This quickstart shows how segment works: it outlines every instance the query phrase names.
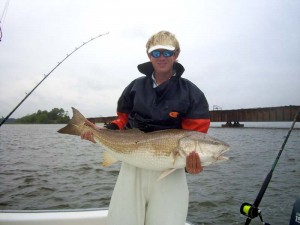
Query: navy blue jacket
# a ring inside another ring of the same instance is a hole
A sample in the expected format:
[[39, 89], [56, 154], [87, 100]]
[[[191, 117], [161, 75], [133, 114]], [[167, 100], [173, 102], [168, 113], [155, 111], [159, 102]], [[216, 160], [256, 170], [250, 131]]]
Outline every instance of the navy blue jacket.
[[119, 99], [117, 109], [118, 119], [112, 122], [117, 124], [120, 129], [127, 128], [138, 128], [146, 132], [167, 129], [182, 129], [197, 130], [206, 133], [210, 124], [208, 103], [202, 91], [194, 84], [190, 81], [181, 77], [184, 71], [184, 67], [180, 64], [176, 62], [173, 69], [177, 73], [167, 81], [154, 88], [153, 85], [152, 75], [154, 70], [151, 62], [147, 62], [138, 66], [138, 70], [147, 76], [140, 77], [131, 82], [125, 89]]

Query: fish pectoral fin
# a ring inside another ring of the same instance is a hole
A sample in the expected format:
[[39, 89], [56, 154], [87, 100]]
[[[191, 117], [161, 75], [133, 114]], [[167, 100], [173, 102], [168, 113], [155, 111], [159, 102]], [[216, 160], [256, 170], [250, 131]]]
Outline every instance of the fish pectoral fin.
[[180, 156], [184, 158], [187, 156], [186, 152], [180, 147], [176, 147], [178, 148], [173, 149], [172, 154], [174, 161], [173, 160], [173, 165], [175, 165], [175, 163], [178, 157]]
[[177, 169], [175, 168], [170, 168], [172, 169], [168, 169], [162, 172], [160, 176], [158, 177], [157, 181], [159, 181], [163, 179], [164, 178], [169, 175]]
[[113, 157], [112, 155], [107, 152], [104, 152], [103, 155], [103, 159], [102, 166], [107, 167], [114, 163], [118, 161], [118, 160]]

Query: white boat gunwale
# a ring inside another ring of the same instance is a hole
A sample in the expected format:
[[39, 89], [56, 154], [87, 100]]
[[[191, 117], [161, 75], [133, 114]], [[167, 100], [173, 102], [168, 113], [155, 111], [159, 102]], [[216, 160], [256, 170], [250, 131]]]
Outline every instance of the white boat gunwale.
[[[48, 210], [0, 210], [0, 225], [30, 225], [34, 224], [43, 225], [56, 225], [60, 224], [69, 225], [107, 225], [108, 208], [89, 208], [87, 209], [70, 209]], [[193, 225], [190, 223], [186, 222], [185, 225]]]

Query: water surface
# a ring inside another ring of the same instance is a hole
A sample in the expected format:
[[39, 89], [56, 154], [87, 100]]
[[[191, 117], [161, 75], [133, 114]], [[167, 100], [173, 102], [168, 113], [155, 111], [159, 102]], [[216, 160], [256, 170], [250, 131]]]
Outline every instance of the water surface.
[[[3, 125], [0, 129], [0, 209], [68, 209], [108, 207], [120, 165], [119, 163], [106, 168], [101, 167], [102, 156], [101, 158], [102, 149], [97, 145], [86, 141], [82, 141], [79, 137], [60, 134], [55, 132], [64, 125]], [[187, 175], [190, 192], [190, 200], [188, 221], [198, 225], [244, 224], [246, 218], [239, 213], [240, 205], [244, 202], [253, 203], [265, 177], [270, 170], [287, 133], [288, 129], [228, 128], [211, 128], [208, 134], [230, 143], [231, 149], [226, 155], [230, 157], [229, 161], [204, 168], [204, 172], [198, 175]], [[300, 192], [300, 130], [293, 130], [273, 175], [271, 182], [260, 205], [265, 221], [275, 225], [288, 224], [293, 204]], [[262, 224], [257, 217], [251, 224]]]

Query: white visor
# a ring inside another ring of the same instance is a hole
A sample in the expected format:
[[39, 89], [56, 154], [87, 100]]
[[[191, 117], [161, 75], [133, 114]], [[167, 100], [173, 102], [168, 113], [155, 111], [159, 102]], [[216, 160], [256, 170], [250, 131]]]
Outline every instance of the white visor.
[[148, 53], [149, 53], [155, 50], [160, 49], [164, 49], [174, 51], [175, 49], [175, 47], [170, 45], [157, 45], [153, 46], [149, 48]]

